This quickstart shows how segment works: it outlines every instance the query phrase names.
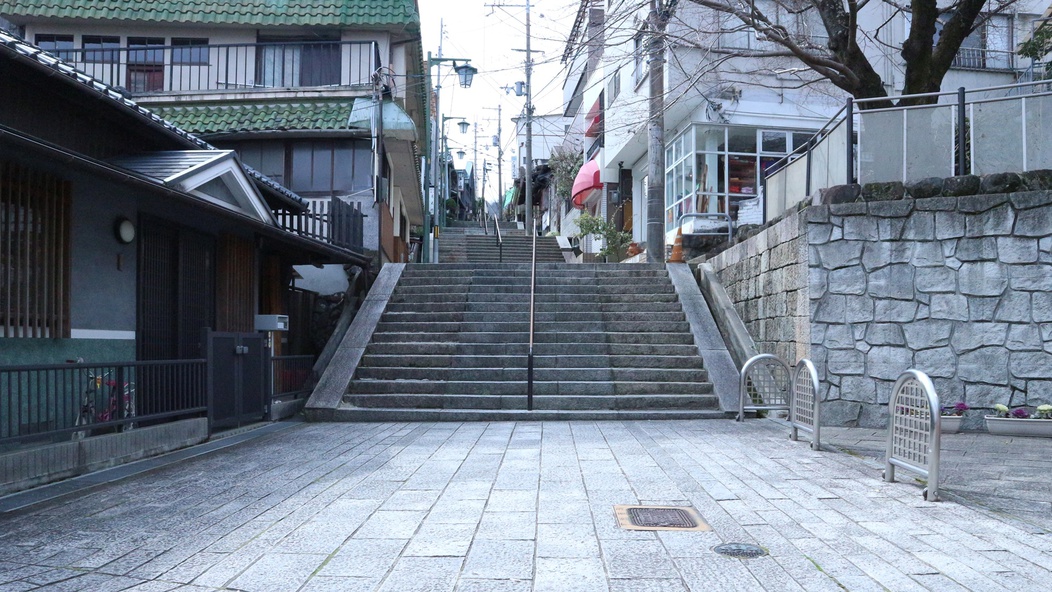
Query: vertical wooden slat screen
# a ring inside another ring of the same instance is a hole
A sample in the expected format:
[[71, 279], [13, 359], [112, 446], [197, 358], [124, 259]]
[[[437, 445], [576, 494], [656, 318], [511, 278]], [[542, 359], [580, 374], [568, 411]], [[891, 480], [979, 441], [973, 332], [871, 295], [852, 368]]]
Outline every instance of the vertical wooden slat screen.
[[[287, 306], [285, 300], [285, 291], [286, 285], [281, 258], [275, 255], [265, 255], [263, 258], [261, 284], [261, 295], [260, 310], [261, 314], [287, 314]], [[281, 339], [278, 338], [273, 345], [273, 355], [277, 356], [282, 355], [284, 350], [281, 346]]]
[[52, 338], [70, 337], [69, 309], [69, 252], [71, 184], [53, 175], [37, 171], [9, 162], [0, 162], [0, 267], [0, 337]]
[[139, 246], [137, 331], [139, 360], [177, 359], [179, 349], [177, 336], [178, 316], [178, 231], [169, 225], [145, 219], [140, 223]]
[[255, 316], [257, 308], [257, 284], [258, 270], [255, 247], [252, 240], [224, 234], [220, 239], [217, 285], [217, 331], [250, 332], [255, 331]]
[[203, 329], [215, 327], [216, 313], [216, 244], [212, 236], [183, 228], [180, 230], [179, 251], [179, 290], [178, 303], [179, 325], [179, 356], [184, 359], [204, 356], [204, 345], [202, 341]]

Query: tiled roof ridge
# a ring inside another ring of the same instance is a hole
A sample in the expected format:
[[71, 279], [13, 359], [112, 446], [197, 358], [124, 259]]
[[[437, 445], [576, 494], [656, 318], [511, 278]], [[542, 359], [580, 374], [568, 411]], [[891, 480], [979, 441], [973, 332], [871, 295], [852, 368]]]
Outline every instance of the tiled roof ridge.
[[91, 3], [50, 0], [8, 0], [0, 3], [0, 14], [46, 18], [75, 18], [79, 19], [211, 24], [234, 24], [286, 26], [311, 26], [401, 27], [415, 31], [419, 29], [420, 17], [416, 0], [261, 0], [95, 0]]
[[[157, 126], [202, 150], [218, 150], [213, 145], [182, 129], [128, 98], [114, 88], [79, 70], [57, 57], [42, 50], [18, 37], [0, 29], [0, 48], [4, 48], [14, 54], [33, 61], [60, 74], [63, 79], [97, 94], [116, 103], [122, 108], [134, 113], [149, 124]], [[249, 167], [245, 166], [248, 173], [258, 181], [292, 202], [301, 205], [307, 205], [302, 197]]]

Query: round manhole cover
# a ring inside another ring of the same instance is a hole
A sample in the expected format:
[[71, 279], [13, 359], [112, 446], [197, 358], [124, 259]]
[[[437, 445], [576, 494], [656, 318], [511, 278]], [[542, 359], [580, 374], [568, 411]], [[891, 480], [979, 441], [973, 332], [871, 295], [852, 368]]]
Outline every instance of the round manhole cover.
[[742, 559], [759, 557], [767, 555], [767, 551], [761, 547], [754, 545], [742, 543], [728, 543], [714, 547], [713, 550], [717, 553], [723, 555]]

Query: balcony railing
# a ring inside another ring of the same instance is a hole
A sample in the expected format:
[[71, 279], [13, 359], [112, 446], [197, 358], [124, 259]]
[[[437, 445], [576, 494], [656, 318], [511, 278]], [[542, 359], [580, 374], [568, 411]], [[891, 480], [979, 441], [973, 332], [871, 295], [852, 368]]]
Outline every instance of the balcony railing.
[[158, 93], [208, 91], [246, 91], [314, 87], [357, 87], [370, 86], [372, 73], [381, 65], [378, 43], [374, 42], [318, 41], [307, 42], [164, 46], [158, 45], [117, 48], [62, 50], [54, 53], [75, 67], [111, 86], [122, 87], [134, 95]]
[[307, 212], [297, 213], [282, 210], [275, 212], [279, 226], [289, 232], [359, 253], [364, 253], [363, 227], [365, 215], [361, 209], [361, 204], [347, 202], [336, 196], [328, 199], [310, 200], [310, 208]]
[[[931, 177], [1035, 171], [1052, 168], [1052, 156], [1030, 130], [1052, 130], [1052, 83], [1040, 81], [959, 91], [867, 99], [850, 100], [807, 144], [765, 169], [764, 181], [768, 221], [812, 195], [817, 190], [848, 183], [898, 182], [907, 183]], [[860, 105], [881, 101], [900, 101], [905, 98], [942, 100], [936, 103], [861, 110]]]

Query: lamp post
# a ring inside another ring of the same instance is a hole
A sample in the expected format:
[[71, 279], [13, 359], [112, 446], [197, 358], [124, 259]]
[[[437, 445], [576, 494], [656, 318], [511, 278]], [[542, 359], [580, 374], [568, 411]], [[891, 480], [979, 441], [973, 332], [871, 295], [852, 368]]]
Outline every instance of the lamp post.
[[451, 160], [451, 156], [448, 150], [448, 146], [447, 137], [445, 133], [445, 122], [452, 120], [459, 120], [464, 123], [465, 117], [445, 116], [441, 116], [441, 140], [440, 165], [442, 169], [440, 185], [440, 193], [442, 201], [439, 210], [439, 226], [443, 228], [446, 224], [446, 205], [450, 196], [448, 168], [448, 164]]
[[[444, 202], [441, 210], [436, 210], [436, 197], [435, 192], [438, 187], [438, 166], [441, 155], [440, 151], [442, 134], [441, 129], [444, 120], [439, 120], [440, 125], [436, 126], [429, 140], [431, 145], [430, 156], [430, 186], [425, 194], [426, 200], [424, 218], [425, 234], [423, 243], [423, 260], [429, 263], [432, 255], [431, 243], [433, 239], [432, 217], [439, 218], [439, 213], [444, 211]], [[432, 78], [432, 68], [446, 62], [451, 63], [462, 87], [467, 88], [471, 86], [474, 76], [478, 70], [469, 64], [470, 59], [441, 57], [442, 49], [440, 44], [438, 56], [433, 56], [428, 51], [428, 76]], [[440, 115], [441, 76], [435, 79], [434, 89], [435, 95], [434, 106], [436, 115]], [[431, 116], [429, 112], [427, 121], [431, 122]], [[430, 108], [430, 100], [426, 104]]]

